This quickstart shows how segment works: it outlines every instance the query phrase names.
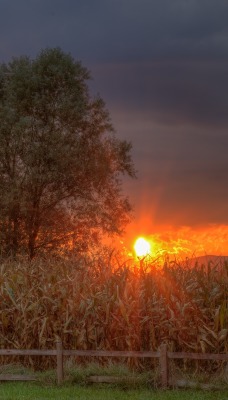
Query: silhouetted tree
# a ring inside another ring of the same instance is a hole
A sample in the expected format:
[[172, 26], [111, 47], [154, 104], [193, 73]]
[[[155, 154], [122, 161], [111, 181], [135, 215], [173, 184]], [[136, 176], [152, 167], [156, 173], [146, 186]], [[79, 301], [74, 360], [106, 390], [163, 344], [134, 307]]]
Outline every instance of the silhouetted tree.
[[130, 154], [131, 144], [117, 138], [111, 125], [109, 115], [101, 98], [92, 98], [89, 92], [87, 82], [90, 77], [88, 70], [59, 48], [43, 50], [33, 61], [27, 57], [20, 57], [0, 66], [0, 242], [3, 253], [15, 255], [20, 252], [27, 252], [32, 258], [38, 249], [57, 249], [69, 242], [74, 246], [87, 245], [90, 239], [99, 232], [119, 233], [129, 217], [130, 206], [127, 198], [123, 196], [121, 191], [122, 185], [121, 176], [125, 174], [134, 177], [134, 169]]

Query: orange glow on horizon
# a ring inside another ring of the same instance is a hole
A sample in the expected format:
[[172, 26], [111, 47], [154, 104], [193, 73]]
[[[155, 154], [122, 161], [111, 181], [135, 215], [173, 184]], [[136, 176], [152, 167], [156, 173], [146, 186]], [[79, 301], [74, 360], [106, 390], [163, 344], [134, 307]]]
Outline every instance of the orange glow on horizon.
[[203, 227], [193, 227], [187, 226], [179, 227], [165, 226], [155, 227], [141, 226], [139, 230], [138, 224], [133, 227], [131, 223], [131, 228], [124, 238], [124, 245], [129, 251], [133, 251], [136, 238], [139, 237], [146, 238], [145, 240], [153, 245], [153, 257], [165, 256], [168, 255], [172, 258], [180, 259], [191, 258], [208, 255], [228, 256], [228, 225], [210, 225]]

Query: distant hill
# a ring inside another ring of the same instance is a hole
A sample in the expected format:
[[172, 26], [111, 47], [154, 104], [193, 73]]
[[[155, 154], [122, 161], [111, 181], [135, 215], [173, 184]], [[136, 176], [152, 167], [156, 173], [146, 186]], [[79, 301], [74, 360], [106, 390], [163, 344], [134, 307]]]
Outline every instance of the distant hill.
[[228, 261], [228, 256], [209, 255], [204, 255], [206, 256], [201, 256], [193, 258], [189, 261], [196, 263], [194, 262], [198, 262], [198, 264], [206, 264], [206, 266], [209, 262], [214, 265], [224, 263], [224, 261]]
[[190, 258], [186, 258], [186, 259], [179, 262], [176, 262], [174, 260], [174, 264], [176, 263], [176, 264], [184, 267], [185, 266], [193, 267], [197, 265], [196, 264], [199, 266], [204, 266], [206, 267], [210, 265], [212, 267], [221, 267], [225, 264], [223, 263], [226, 262], [228, 263], [228, 256], [209, 255], [206, 255], [197, 257]]

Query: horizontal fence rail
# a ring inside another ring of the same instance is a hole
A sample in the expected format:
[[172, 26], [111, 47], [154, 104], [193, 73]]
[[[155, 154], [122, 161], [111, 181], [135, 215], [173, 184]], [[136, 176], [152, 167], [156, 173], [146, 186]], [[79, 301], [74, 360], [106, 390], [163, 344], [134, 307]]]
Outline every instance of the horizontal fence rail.
[[[58, 384], [63, 383], [64, 377], [64, 367], [63, 358], [66, 356], [91, 357], [114, 357], [118, 358], [122, 357], [129, 358], [158, 358], [159, 360], [161, 382], [162, 388], [167, 388], [169, 384], [169, 359], [183, 359], [206, 360], [223, 360], [228, 361], [228, 353], [224, 354], [198, 353], [176, 352], [169, 352], [166, 344], [162, 344], [158, 352], [146, 351], [114, 351], [92, 350], [64, 350], [61, 341], [56, 341], [56, 350], [43, 350], [31, 349], [27, 350], [19, 349], [0, 349], [0, 356], [18, 355], [19, 356], [56, 356], [57, 380]], [[33, 376], [20, 375], [0, 374], [0, 380], [35, 380]]]
[[167, 354], [168, 358], [173, 359], [187, 359], [206, 360], [228, 360], [228, 353], [224, 354], [220, 354], [202, 353], [197, 353], [179, 352], [171, 352], [167, 351]]
[[13, 349], [0, 349], [0, 356], [13, 355], [17, 355], [28, 356], [26, 355], [33, 356], [56, 356], [57, 354], [57, 350], [37, 350], [33, 349], [29, 350]]
[[38, 379], [34, 376], [24, 375], [13, 374], [0, 374], [0, 381], [35, 381]]
[[116, 358], [122, 357], [143, 358], [159, 358], [160, 356], [160, 352], [142, 351], [110, 351], [90, 350], [63, 350], [63, 355], [66, 356], [79, 356], [100, 357], [118, 357]]

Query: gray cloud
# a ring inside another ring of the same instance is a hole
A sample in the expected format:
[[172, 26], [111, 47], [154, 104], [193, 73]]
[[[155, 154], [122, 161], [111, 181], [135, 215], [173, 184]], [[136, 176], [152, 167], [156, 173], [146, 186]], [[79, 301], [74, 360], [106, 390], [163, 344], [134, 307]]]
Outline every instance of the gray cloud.
[[138, 61], [138, 59], [150, 60], [156, 57], [217, 57], [227, 58], [228, 34], [227, 25], [228, 3], [223, 0], [171, 0], [83, 0], [33, 0], [29, 1], [1, 0], [0, 7], [0, 14], [1, 38], [10, 45], [5, 56], [9, 56], [11, 51], [35, 51], [48, 44], [53, 46], [58, 44], [73, 52], [74, 56], [90, 61]]
[[189, 121], [193, 123], [214, 124], [222, 125], [228, 122], [227, 108], [228, 106], [228, 77], [227, 72], [228, 62], [198, 62], [186, 61], [182, 62], [179, 60], [170, 62], [168, 61], [156, 61], [145, 64], [141, 63], [135, 64], [128, 63], [124, 64], [104, 65], [93, 68], [95, 76], [95, 88], [100, 91], [104, 95], [108, 102], [118, 104], [126, 109], [133, 110], [133, 109], [150, 112], [154, 119], [178, 123]]

